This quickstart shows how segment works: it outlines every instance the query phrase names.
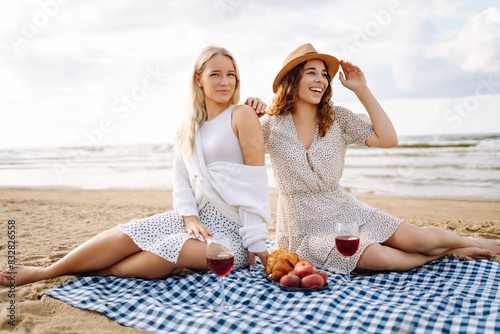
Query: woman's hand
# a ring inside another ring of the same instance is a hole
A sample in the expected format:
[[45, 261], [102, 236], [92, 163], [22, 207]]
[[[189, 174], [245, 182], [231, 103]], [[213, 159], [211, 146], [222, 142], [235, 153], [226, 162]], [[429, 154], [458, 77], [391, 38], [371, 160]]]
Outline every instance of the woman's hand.
[[343, 72], [339, 72], [339, 78], [343, 86], [347, 88], [357, 94], [360, 89], [367, 88], [366, 80], [364, 75], [360, 68], [356, 66], [349, 62], [345, 62], [344, 60], [340, 60], [340, 64]]
[[257, 253], [249, 252], [250, 264], [250, 268], [252, 269], [255, 265], [255, 255], [257, 255], [260, 259], [263, 265], [266, 266], [268, 256], [269, 256], [267, 249], [266, 251]]
[[207, 227], [200, 223], [199, 222], [198, 217], [194, 216], [183, 216], [184, 221], [186, 229], [182, 231], [183, 233], [194, 234], [198, 238], [200, 234], [204, 237], [205, 242], [209, 236], [212, 236], [212, 234], [208, 229]]
[[254, 98], [250, 97], [245, 101], [245, 103], [243, 104], [251, 106], [256, 112], [259, 118], [265, 115], [266, 113], [267, 104], [258, 98]]

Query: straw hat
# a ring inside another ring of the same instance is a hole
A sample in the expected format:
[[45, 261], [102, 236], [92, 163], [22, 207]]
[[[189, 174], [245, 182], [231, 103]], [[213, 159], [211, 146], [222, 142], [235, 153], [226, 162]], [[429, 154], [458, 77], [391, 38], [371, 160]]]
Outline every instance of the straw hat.
[[285, 60], [282, 68], [276, 77], [273, 83], [273, 92], [276, 93], [280, 81], [284, 78], [286, 74], [296, 66], [301, 63], [307, 61], [311, 59], [319, 59], [325, 62], [325, 63], [328, 68], [329, 75], [333, 80], [339, 68], [339, 63], [338, 59], [330, 55], [318, 53], [310, 43], [308, 43], [299, 47], [289, 54]]

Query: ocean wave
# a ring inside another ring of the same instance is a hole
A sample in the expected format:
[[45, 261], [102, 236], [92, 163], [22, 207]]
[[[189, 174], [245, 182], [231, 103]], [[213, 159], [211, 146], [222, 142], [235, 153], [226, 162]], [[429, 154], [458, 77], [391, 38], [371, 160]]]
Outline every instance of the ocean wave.
[[[341, 184], [352, 189], [377, 192], [384, 191], [396, 194], [406, 194], [410, 192], [417, 194], [436, 193], [453, 196], [458, 191], [466, 195], [486, 194], [490, 197], [500, 198], [500, 134], [475, 136], [442, 136], [438, 138], [429, 136], [411, 137], [400, 138], [400, 145], [390, 149], [359, 147], [350, 147], [347, 151], [345, 169]], [[91, 147], [32, 148], [0, 150], [0, 186], [35, 185], [77, 186], [126, 187], [137, 188], [161, 185], [165, 187], [171, 187], [173, 175], [173, 147], [169, 144], [154, 144], [150, 145], [126, 145]], [[270, 157], [266, 154], [266, 164], [271, 189], [273, 186], [273, 180]]]
[[395, 147], [400, 148], [447, 148], [466, 147], [473, 147], [478, 145], [480, 143], [476, 142], [466, 142], [458, 143], [454, 142], [456, 143], [426, 143], [404, 144], [399, 144]]
[[395, 148], [414, 148], [418, 149], [437, 148], [456, 148], [483, 147], [492, 145], [498, 147], [500, 144], [500, 134], [488, 134], [484, 135], [450, 135], [434, 136], [404, 137], [400, 138], [399, 143]]
[[391, 164], [384, 165], [366, 164], [355, 165], [353, 164], [346, 164], [345, 168], [354, 169], [376, 169], [383, 170], [387, 169], [391, 170], [396, 169], [426, 169], [430, 170], [437, 169], [448, 168], [460, 170], [470, 170], [493, 171], [500, 171], [500, 166], [496, 165], [491, 166], [479, 165], [470, 165], [448, 164]]

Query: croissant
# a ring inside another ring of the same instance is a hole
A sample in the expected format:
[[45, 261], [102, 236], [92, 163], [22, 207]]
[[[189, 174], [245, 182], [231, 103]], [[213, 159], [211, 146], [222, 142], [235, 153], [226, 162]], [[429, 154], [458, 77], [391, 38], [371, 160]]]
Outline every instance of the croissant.
[[294, 269], [287, 260], [280, 258], [278, 258], [275, 263], [272, 270], [271, 278], [275, 281], [280, 281], [281, 277], [287, 274]]
[[274, 266], [276, 262], [276, 258], [274, 258], [268, 257], [265, 269], [267, 275], [271, 274], [272, 273], [272, 269]]
[[287, 248], [283, 248], [277, 250], [270, 254], [267, 261], [265, 270], [267, 275], [271, 275], [271, 279], [275, 281], [280, 281], [281, 277], [287, 274], [294, 269], [295, 265], [301, 260], [297, 254], [289, 252]]
[[283, 248], [276, 250], [270, 254], [267, 260], [266, 267], [266, 273], [267, 275], [271, 274], [272, 270], [273, 266], [274, 267], [277, 257], [281, 254], [290, 252], [287, 250], [289, 249]]
[[276, 258], [280, 255], [282, 254], [289, 253], [289, 250], [285, 248], [280, 248], [282, 249], [275, 250], [275, 251], [271, 253], [269, 257]]
[[285, 253], [278, 255], [278, 259], [282, 259], [289, 263], [291, 265], [292, 269], [300, 260], [299, 256], [295, 253], [293, 253], [287, 252], [289, 253]]

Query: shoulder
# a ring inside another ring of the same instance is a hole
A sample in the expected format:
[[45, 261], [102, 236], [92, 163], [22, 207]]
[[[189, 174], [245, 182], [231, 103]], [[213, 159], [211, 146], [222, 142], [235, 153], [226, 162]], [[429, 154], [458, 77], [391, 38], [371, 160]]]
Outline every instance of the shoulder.
[[258, 118], [257, 114], [253, 108], [247, 105], [238, 105], [233, 108], [232, 112], [232, 116], [234, 120], [238, 123], [243, 122], [258, 122]]
[[353, 113], [350, 110], [344, 107], [336, 105], [335, 106], [334, 104], [333, 109], [336, 115], [337, 114], [346, 114]]
[[266, 114], [267, 115], [262, 116], [259, 120], [264, 128], [264, 126], [269, 126], [272, 122], [273, 121], [271, 117], [272, 116], [270, 116]]
[[272, 124], [277, 124], [284, 121], [288, 115], [271, 115], [267, 114], [260, 118], [261, 123]]
[[240, 115], [243, 117], [253, 117], [258, 118], [257, 115], [257, 114], [253, 108], [247, 105], [238, 105], [233, 108], [233, 115]]
[[334, 105], [333, 108], [335, 119], [341, 122], [345, 120], [350, 118], [354, 113], [350, 110], [344, 107]]

